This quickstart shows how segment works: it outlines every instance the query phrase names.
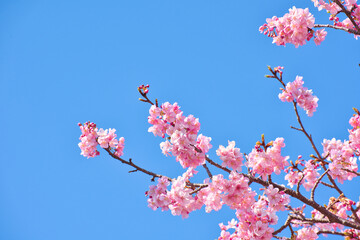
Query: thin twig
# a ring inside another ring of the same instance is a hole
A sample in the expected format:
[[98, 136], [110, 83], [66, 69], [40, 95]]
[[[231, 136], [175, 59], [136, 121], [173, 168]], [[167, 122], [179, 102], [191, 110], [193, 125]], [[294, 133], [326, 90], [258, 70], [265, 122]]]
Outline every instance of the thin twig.
[[305, 176], [303, 173], [302, 176], [298, 183], [297, 182], [297, 187], [296, 192], [300, 194], [300, 184], [303, 180]]
[[276, 235], [280, 233], [286, 228], [290, 225], [291, 221], [292, 218], [289, 216], [288, 217], [283, 226], [282, 226], [277, 230], [272, 233], [275, 238], [275, 234]]
[[351, 33], [356, 35], [360, 35], [360, 32], [352, 29], [350, 29], [343, 27], [327, 24], [316, 24], [315, 23], [314, 28], [332, 28], [334, 29], [346, 31], [346, 32]]
[[206, 164], [205, 162], [202, 166], [204, 167], [210, 179], [212, 179], [213, 176]]
[[343, 236], [347, 236], [345, 233], [333, 231], [323, 230], [321, 230], [317, 232], [318, 235], [323, 234], [330, 234]]
[[336, 188], [334, 186], [329, 184], [322, 181], [320, 183], [324, 185], [325, 186], [332, 188]]
[[343, 168], [340, 170], [348, 171], [346, 172], [352, 173], [358, 176], [360, 176], [360, 173], [347, 169]]
[[231, 173], [231, 170], [218, 164], [206, 156], [206, 161], [210, 163], [211, 165], [216, 166], [216, 167], [221, 169], [229, 173]]
[[323, 177], [326, 175], [329, 170], [328, 168], [319, 178], [315, 183], [315, 184], [311, 191], [311, 195], [310, 199], [314, 201], [314, 194], [315, 190]]
[[[110, 148], [104, 148], [108, 153], [109, 155], [115, 159], [119, 160], [122, 163], [130, 166], [136, 169], [129, 171], [132, 172], [139, 171], [144, 173], [150, 176], [152, 176], [152, 181], [156, 180], [154, 179], [157, 178], [165, 177], [171, 182], [175, 180], [175, 179], [168, 177], [164, 175], [157, 174], [147, 170], [135, 164], [134, 164], [132, 160], [127, 161], [117, 156], [113, 153], [111, 152]], [[207, 187], [207, 184], [194, 183], [188, 182], [187, 185], [193, 188], [200, 187], [205, 188], [203, 187]]]

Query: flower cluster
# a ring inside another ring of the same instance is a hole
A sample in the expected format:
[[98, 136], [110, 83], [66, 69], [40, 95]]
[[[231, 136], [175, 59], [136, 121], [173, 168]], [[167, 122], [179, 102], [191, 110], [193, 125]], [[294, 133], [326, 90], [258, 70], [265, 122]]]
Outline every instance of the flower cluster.
[[286, 101], [289, 102], [296, 101], [296, 102], [299, 106], [305, 110], [308, 116], [312, 116], [314, 112], [315, 112], [318, 105], [317, 103], [319, 99], [315, 96], [313, 96], [312, 90], [308, 90], [306, 87], [302, 87], [304, 83], [301, 76], [297, 76], [295, 80], [292, 82], [287, 83], [286, 88], [287, 89], [282, 89], [283, 92], [279, 94], [279, 99], [284, 102]]
[[280, 174], [281, 170], [282, 170], [288, 165], [287, 161], [289, 157], [285, 157], [281, 156], [281, 148], [285, 147], [284, 138], [276, 138], [274, 142], [271, 143], [272, 147], [268, 147], [266, 150], [262, 149], [258, 144], [252, 151], [248, 156], [247, 167], [252, 168], [253, 172], [259, 174], [264, 178], [268, 175], [273, 173]]
[[[292, 43], [297, 47], [304, 44], [308, 41], [314, 36], [312, 28], [314, 27], [315, 20], [313, 16], [308, 9], [303, 9], [294, 7], [289, 9], [289, 13], [285, 14], [284, 16], [279, 18], [275, 16], [271, 18], [266, 19], [266, 23], [259, 28], [260, 32], [268, 36], [273, 38], [273, 43], [276, 43], [278, 45], [284, 45], [288, 43]], [[315, 43], [318, 45], [325, 39], [326, 33], [324, 29], [315, 32]]]
[[96, 125], [95, 123], [86, 122], [83, 126], [81, 123], [78, 124], [82, 133], [79, 139], [80, 139], [81, 142], [77, 145], [80, 147], [81, 151], [81, 155], [88, 158], [97, 156], [100, 154], [97, 150], [97, 144], [98, 146], [97, 137], [98, 137]]
[[97, 129], [96, 124], [91, 122], [87, 122], [83, 125], [80, 123], [78, 124], [82, 133], [82, 134], [79, 138], [81, 142], [77, 145], [81, 148], [81, 155], [89, 158], [98, 156], [100, 154], [97, 150], [98, 145], [105, 149], [109, 148], [114, 149], [114, 154], [118, 157], [123, 156], [124, 144], [125, 139], [122, 137], [118, 140], [116, 139], [117, 135], [115, 133], [116, 129]]
[[358, 170], [358, 166], [356, 162], [356, 157], [354, 157], [354, 153], [350, 145], [349, 141], [345, 141], [343, 142], [334, 138], [331, 140], [323, 139], [323, 157], [326, 157], [330, 161], [329, 166], [330, 171], [329, 172], [332, 177], [342, 183], [346, 180], [350, 180], [356, 176], [356, 174], [350, 172], [352, 171], [356, 172]]
[[304, 227], [297, 231], [298, 234], [296, 239], [299, 240], [305, 239], [308, 240], [314, 240], [318, 238], [318, 233], [317, 235], [318, 229], [315, 227]]
[[308, 191], [314, 187], [317, 180], [320, 175], [318, 172], [320, 170], [319, 166], [318, 162], [317, 164], [314, 160], [309, 160], [304, 164], [302, 163], [300, 164], [305, 166], [304, 170], [300, 170], [298, 166], [294, 167], [295, 166], [291, 166], [286, 170], [287, 174], [284, 179], [287, 180], [290, 187], [293, 187], [294, 185], [301, 184]]
[[171, 104], [167, 102], [158, 107], [152, 105], [149, 111], [150, 115], [148, 118], [148, 122], [153, 125], [147, 130], [155, 135], [161, 136], [164, 138], [167, 133], [170, 139], [165, 141], [160, 144], [161, 151], [166, 155], [172, 154], [180, 163], [184, 168], [191, 167], [197, 167], [205, 162], [205, 155], [212, 146], [210, 143], [211, 138], [201, 135], [203, 134], [198, 135], [200, 128], [200, 124], [198, 119], [191, 115], [185, 117], [177, 104], [178, 103]]
[[170, 183], [167, 177], [162, 177], [158, 179], [158, 183], [156, 186], [152, 184], [149, 188], [149, 191], [145, 191], [145, 195], [149, 197], [148, 200], [148, 206], [154, 210], [158, 208], [161, 208], [163, 212], [164, 211], [169, 209], [168, 207], [171, 202], [170, 198], [167, 195], [167, 187]]
[[283, 211], [285, 210], [285, 206], [290, 203], [290, 199], [289, 196], [282, 191], [278, 191], [280, 190], [278, 188], [274, 188], [273, 185], [269, 185], [269, 187], [264, 190], [264, 194], [266, 195], [266, 198], [265, 198], [268, 202], [269, 209], [270, 209], [273, 211]]
[[150, 186], [150, 189], [144, 194], [149, 197], [148, 202], [148, 206], [154, 210], [158, 208], [162, 208], [162, 211], [170, 209], [173, 216], [180, 215], [184, 218], [188, 217], [189, 213], [193, 211], [201, 208], [203, 204], [194, 197], [193, 197], [191, 193], [193, 190], [187, 187], [187, 183], [190, 177], [197, 173], [193, 168], [189, 168], [182, 176], [180, 176], [172, 182], [171, 189], [167, 191], [167, 187], [170, 183], [166, 177], [162, 177], [158, 180], [158, 184], [155, 186]]
[[356, 150], [356, 154], [359, 155], [360, 155], [360, 116], [359, 114], [355, 114], [349, 121], [350, 125], [354, 128], [350, 130], [349, 129], [350, 136], [349, 134], [350, 145], [355, 152]]
[[232, 168], [230, 169], [241, 171], [241, 167], [243, 164], [243, 154], [241, 153], [239, 148], [235, 148], [235, 141], [228, 141], [228, 146], [225, 148], [224, 146], [220, 145], [218, 151], [217, 149], [216, 153], [220, 158], [223, 161], [222, 166]]
[[[343, 196], [341, 196], [338, 198], [331, 197], [328, 202], [327, 207], [329, 211], [343, 219], [350, 219], [347, 213], [347, 212], [351, 211], [352, 206], [354, 206], [355, 202]], [[318, 230], [329, 231], [335, 231], [338, 229], [343, 229], [344, 226], [338, 223], [316, 223], [315, 225]], [[318, 211], [314, 210], [311, 212], [314, 219], [320, 219], [327, 220], [327, 217], [322, 214]]]
[[[268, 240], [272, 239], [274, 230], [270, 225], [274, 225], [278, 223], [278, 218], [276, 214], [276, 210], [274, 208], [270, 207], [268, 198], [263, 196], [257, 201], [253, 203], [251, 207], [247, 208], [242, 208], [237, 210], [236, 214], [238, 221], [233, 220], [226, 226], [221, 223], [219, 224], [221, 229], [221, 234], [218, 240], [246, 239], [263, 240]], [[276, 190], [270, 188], [269, 192], [274, 192], [273, 196], [277, 195]], [[235, 229], [234, 233], [227, 232], [230, 229]], [[283, 203], [289, 203], [286, 199]], [[274, 202], [278, 200], [275, 196]], [[289, 200], [288, 196], [284, 198]]]

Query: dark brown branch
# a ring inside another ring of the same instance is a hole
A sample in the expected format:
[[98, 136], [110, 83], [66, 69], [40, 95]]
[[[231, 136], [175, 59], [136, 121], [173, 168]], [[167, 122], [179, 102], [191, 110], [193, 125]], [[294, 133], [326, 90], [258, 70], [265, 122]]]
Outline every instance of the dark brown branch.
[[294, 100], [293, 103], [294, 110], [296, 114], [297, 120], [301, 127], [301, 130], [306, 136], [310, 142], [312, 146], [312, 147], [316, 153], [318, 158], [321, 159], [321, 156], [318, 150], [313, 141], [312, 136], [308, 134], [304, 127], [299, 114], [298, 112], [297, 105], [297, 104]]
[[349, 19], [357, 30], [359, 32], [357, 33], [359, 36], [360, 30], [360, 28], [355, 21], [352, 16], [350, 11], [347, 10], [339, 0], [334, 0], [335, 3], [339, 6]]
[[218, 164], [212, 160], [210, 158], [206, 157], [206, 161], [210, 163], [211, 165], [216, 166], [216, 167], [221, 169], [229, 173], [231, 173], [231, 170]]
[[335, 187], [327, 183], [321, 181], [320, 183], [324, 185], [325, 186], [332, 188], [336, 188]]
[[310, 198], [313, 202], [314, 200], [314, 196], [315, 190], [323, 177], [326, 175], [329, 170], [328, 168], [319, 178], [316, 182], [314, 186], [311, 191], [311, 196]]
[[292, 216], [293, 219], [299, 220], [303, 223], [305, 224], [310, 223], [314, 224], [315, 223], [332, 223], [329, 220], [323, 219], [306, 218], [302, 218], [297, 216]]
[[302, 176], [298, 183], [297, 182], [297, 187], [296, 192], [299, 193], [300, 193], [300, 184], [303, 180], [305, 176], [305, 174], [302, 174]]
[[212, 175], [213, 176], [206, 164], [205, 162], [202, 166], [204, 167], [210, 179], [212, 179]]
[[[144, 169], [140, 167], [133, 163], [131, 159], [128, 161], [125, 160], [117, 156], [113, 153], [111, 151], [109, 148], [104, 148], [104, 150], [108, 152], [109, 155], [115, 159], [119, 160], [122, 163], [130, 166], [136, 169], [132, 171], [140, 171], [155, 178], [160, 178], [164, 176], [164, 175], [157, 174], [150, 171]], [[174, 181], [174, 179], [167, 177], [169, 181]]]
[[274, 236], [280, 233], [286, 228], [290, 225], [291, 221], [291, 217], [289, 215], [288, 217], [283, 226], [282, 226], [277, 230], [272, 233], [273, 235]]
[[[175, 180], [175, 179], [168, 177], [164, 175], [157, 174], [140, 167], [138, 165], [134, 164], [132, 160], [127, 161], [117, 156], [113, 153], [111, 151], [109, 148], [104, 148], [108, 153], [109, 155], [115, 159], [119, 160], [122, 163], [130, 166], [136, 169], [130, 171], [130, 172], [134, 172], [139, 171], [144, 173], [150, 176], [152, 176], [152, 181], [154, 181], [156, 177], [157, 178], [165, 177], [171, 182]], [[188, 182], [187, 185], [193, 188], [202, 188], [207, 187], [207, 184], [192, 183]]]
[[321, 230], [317, 232], [318, 235], [323, 234], [330, 234], [334, 235], [347, 236], [345, 233], [333, 231]]

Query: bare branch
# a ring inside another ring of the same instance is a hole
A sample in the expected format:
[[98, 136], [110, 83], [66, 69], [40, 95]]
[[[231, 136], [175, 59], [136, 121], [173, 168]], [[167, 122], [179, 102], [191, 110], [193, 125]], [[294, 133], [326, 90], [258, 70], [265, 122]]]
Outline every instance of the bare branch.
[[292, 218], [289, 216], [288, 217], [283, 226], [282, 226], [277, 230], [272, 233], [274, 237], [281, 232], [290, 225], [291, 221]]
[[360, 35], [360, 31], [355, 31], [357, 30], [350, 29], [343, 27], [327, 24], [316, 24], [315, 23], [314, 28], [332, 28], [334, 29], [346, 31], [346, 32], [351, 33], [356, 35]]
[[329, 170], [328, 168], [319, 178], [316, 182], [314, 186], [311, 191], [311, 198], [310, 198], [313, 202], [314, 200], [314, 196], [315, 190], [323, 177], [326, 175]]
[[[152, 176], [152, 181], [153, 181], [157, 178], [165, 177], [171, 182], [175, 180], [175, 179], [168, 177], [164, 175], [157, 174], [147, 170], [135, 164], [134, 164], [132, 160], [127, 161], [117, 156], [113, 153], [111, 152], [110, 148], [104, 148], [108, 153], [109, 155], [115, 159], [119, 160], [122, 163], [130, 166], [136, 169], [129, 171], [130, 172], [134, 172], [139, 171], [144, 173], [150, 176]], [[207, 184], [192, 183], [188, 182], [187, 185], [193, 188], [200, 187], [205, 188], [203, 187], [207, 187]]]
[[202, 166], [204, 167], [210, 179], [212, 179], [212, 175], [213, 176], [206, 164], [205, 162]]
[[347, 236], [345, 233], [333, 231], [321, 230], [317, 232], [318, 235], [323, 234], [330, 234], [334, 235]]
[[218, 164], [212, 160], [210, 158], [206, 157], [206, 161], [210, 163], [211, 165], [216, 166], [216, 167], [225, 171], [229, 173], [231, 173], [231, 170]]

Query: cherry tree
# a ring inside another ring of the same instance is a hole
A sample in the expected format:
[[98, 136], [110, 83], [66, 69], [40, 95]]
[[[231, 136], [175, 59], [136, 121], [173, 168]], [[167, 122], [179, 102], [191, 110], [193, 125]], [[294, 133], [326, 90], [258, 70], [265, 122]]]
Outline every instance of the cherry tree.
[[[357, 163], [360, 152], [360, 111], [354, 107], [354, 115], [349, 117], [350, 130], [348, 140], [323, 139], [321, 149], [306, 129], [298, 111], [305, 111], [308, 118], [316, 114], [319, 99], [314, 95], [313, 91], [304, 86], [303, 77], [297, 76], [293, 82], [283, 79], [284, 67], [268, 67], [269, 73], [266, 78], [273, 79], [280, 84], [281, 90], [277, 95], [282, 102], [289, 102], [294, 110], [298, 125], [291, 127], [305, 136], [313, 151], [309, 158], [299, 156], [294, 159], [281, 153], [285, 145], [285, 139], [281, 137], [268, 141], [262, 136], [249, 153], [243, 153], [234, 141], [228, 141], [228, 146], [219, 146], [214, 157], [207, 154], [212, 147], [211, 138], [200, 133], [200, 120], [192, 115], [185, 115], [178, 104], [166, 102], [161, 104], [149, 96], [149, 85], [138, 86], [141, 101], [150, 106], [148, 121], [150, 125], [148, 131], [164, 139], [159, 147], [164, 155], [174, 157], [184, 169], [183, 173], [175, 178], [153, 172], [138, 165], [131, 159], [123, 158], [125, 138], [116, 136], [116, 129], [99, 129], [95, 123], [87, 122], [79, 125], [81, 132], [79, 147], [84, 158], [97, 157], [100, 153], [97, 148], [103, 149], [113, 158], [131, 167], [131, 172], [141, 172], [150, 176], [155, 185], [151, 185], [146, 193], [148, 206], [154, 210], [170, 211], [175, 216], [189, 217], [190, 213], [204, 207], [206, 212], [218, 211], [225, 205], [234, 210], [236, 218], [232, 219], [226, 224], [220, 223], [219, 239], [254, 239], [258, 240], [273, 239], [316, 239], [320, 236], [339, 235], [348, 240], [360, 239], [360, 199], [350, 199], [339, 185], [360, 176]], [[314, 16], [308, 10], [293, 7], [282, 17], [274, 17], [267, 19], [265, 24], [260, 27], [260, 32], [272, 38], [274, 43], [278, 45], [292, 44], [296, 47], [301, 46], [313, 39], [316, 45], [320, 45], [327, 35], [326, 29], [331, 28], [352, 34], [356, 39], [360, 34], [360, 7], [355, 0], [335, 0], [325, 1], [312, 0], [318, 9], [327, 11], [331, 24], [316, 24]], [[315, 199], [320, 185], [328, 189], [334, 193], [326, 202], [320, 202]], [[191, 179], [199, 171], [205, 171], [208, 177], [201, 182], [196, 182]], [[274, 175], [283, 176], [283, 181], [279, 182], [274, 180]], [[282, 219], [278, 216], [280, 212], [285, 212], [287, 217]], [[222, 172], [215, 175], [213, 169]]]

